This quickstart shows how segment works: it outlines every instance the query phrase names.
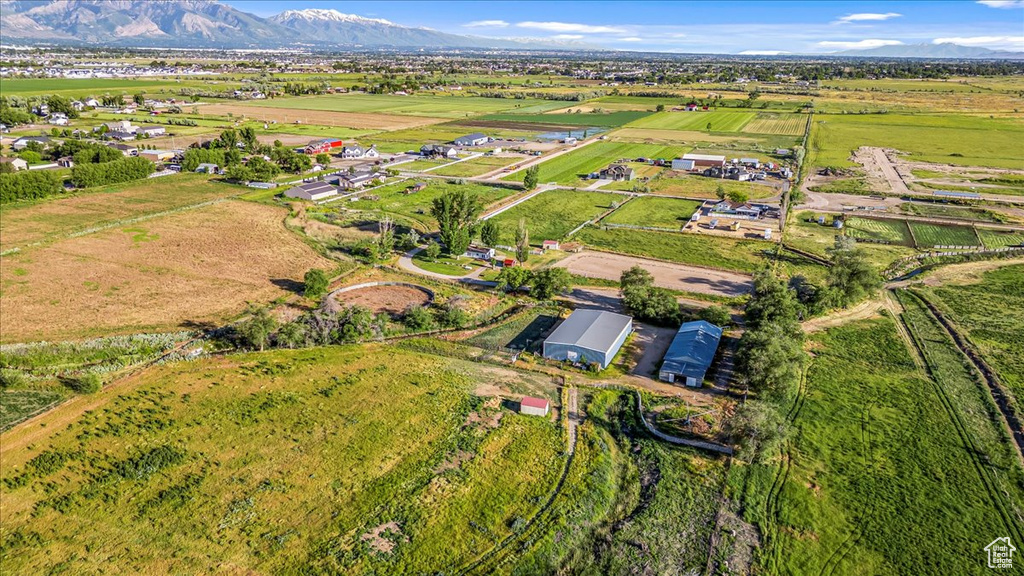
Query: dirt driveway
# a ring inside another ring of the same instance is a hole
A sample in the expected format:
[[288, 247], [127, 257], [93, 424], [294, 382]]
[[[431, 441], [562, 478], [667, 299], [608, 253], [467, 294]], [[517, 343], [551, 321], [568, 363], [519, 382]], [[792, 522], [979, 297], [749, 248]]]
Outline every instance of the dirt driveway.
[[554, 265], [568, 269], [572, 273], [588, 277], [612, 280], [618, 280], [622, 272], [637, 264], [652, 274], [655, 285], [665, 288], [730, 297], [744, 295], [752, 290], [752, 281], [750, 276], [738, 273], [729, 272], [608, 253], [588, 251], [571, 255]]

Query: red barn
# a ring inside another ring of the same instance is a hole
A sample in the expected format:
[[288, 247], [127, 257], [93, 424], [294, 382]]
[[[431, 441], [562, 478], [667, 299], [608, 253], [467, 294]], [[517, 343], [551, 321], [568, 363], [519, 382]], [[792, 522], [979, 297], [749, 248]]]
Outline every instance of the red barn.
[[321, 139], [312, 141], [304, 147], [304, 152], [310, 155], [314, 155], [331, 151], [332, 149], [342, 147], [343, 145], [343, 141], [339, 139]]

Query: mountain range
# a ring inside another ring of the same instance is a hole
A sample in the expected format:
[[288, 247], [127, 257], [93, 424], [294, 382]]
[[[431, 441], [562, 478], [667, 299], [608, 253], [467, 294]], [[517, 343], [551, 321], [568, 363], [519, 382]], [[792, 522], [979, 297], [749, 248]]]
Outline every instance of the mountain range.
[[[528, 38], [492, 38], [452, 34], [426, 28], [403, 26], [384, 19], [369, 18], [323, 9], [288, 10], [268, 18], [259, 17], [213, 0], [0, 0], [0, 40], [5, 44], [47, 44], [125, 47], [255, 49], [296, 48], [335, 50], [358, 49], [426, 49], [593, 50], [602, 48], [576, 41]], [[950, 44], [890, 45], [866, 50], [852, 50], [826, 55], [848, 57], [933, 58], [981, 59], [1024, 58], [1024, 52], [1008, 52]]]

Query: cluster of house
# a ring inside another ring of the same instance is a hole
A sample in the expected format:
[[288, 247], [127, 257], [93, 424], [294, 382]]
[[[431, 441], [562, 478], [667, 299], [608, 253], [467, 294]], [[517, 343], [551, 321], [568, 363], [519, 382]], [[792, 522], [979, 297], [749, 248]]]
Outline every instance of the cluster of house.
[[[385, 182], [387, 178], [386, 173], [373, 170], [367, 171], [343, 172], [334, 174], [322, 180], [302, 183], [284, 192], [285, 197], [316, 201], [324, 200], [338, 195], [343, 191], [355, 191], [363, 188], [368, 184], [375, 182]], [[407, 190], [415, 188], [420, 185], [409, 186]], [[425, 183], [418, 190], [425, 188]]]
[[474, 147], [484, 145], [494, 140], [483, 133], [472, 133], [454, 139], [450, 145], [440, 144], [426, 144], [420, 147], [420, 155], [429, 158], [456, 158], [460, 147]]
[[[625, 315], [594, 309], [577, 309], [554, 330], [543, 342], [543, 356], [550, 359], [584, 365], [597, 364], [603, 369], [608, 367], [633, 330], [632, 318]], [[665, 354], [659, 373], [659, 379], [671, 383], [678, 383], [693, 387], [701, 386], [712, 363], [722, 336], [722, 328], [704, 321], [695, 321], [682, 324]]]
[[139, 126], [134, 125], [128, 120], [108, 122], [94, 128], [93, 132], [101, 132], [105, 126], [106, 131], [103, 135], [114, 140], [125, 141], [135, 140], [137, 138], [147, 138], [161, 136], [166, 134], [166, 127], [157, 125]]
[[671, 163], [672, 170], [698, 172], [707, 177], [724, 178], [740, 181], [764, 180], [772, 170], [774, 175], [786, 179], [793, 177], [792, 171], [787, 167], [780, 167], [770, 162], [762, 162], [756, 158], [734, 158], [729, 162], [724, 155], [719, 155], [688, 153], [679, 158], [673, 159]]

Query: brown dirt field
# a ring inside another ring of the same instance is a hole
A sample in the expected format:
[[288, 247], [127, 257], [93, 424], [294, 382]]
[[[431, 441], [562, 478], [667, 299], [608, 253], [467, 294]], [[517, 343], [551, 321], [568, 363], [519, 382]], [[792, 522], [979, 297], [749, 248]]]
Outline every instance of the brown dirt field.
[[526, 131], [529, 132], [540, 132], [544, 133], [561, 130], [579, 129], [579, 126], [573, 126], [542, 123], [535, 123], [523, 121], [476, 120], [465, 120], [458, 123], [462, 126], [501, 129]]
[[200, 112], [204, 114], [219, 115], [233, 114], [235, 117], [244, 116], [249, 119], [264, 121], [276, 121], [282, 124], [289, 124], [300, 118], [305, 124], [345, 127], [355, 129], [370, 129], [393, 130], [419, 127], [448, 121], [447, 119], [368, 113], [358, 113], [306, 110], [251, 106], [235, 104], [218, 104], [202, 105]]
[[3, 294], [0, 310], [3, 320], [0, 335], [1, 342], [29, 341], [42, 339], [63, 340], [110, 334], [163, 330], [197, 324], [222, 323], [243, 310], [246, 302], [264, 302], [294, 293], [301, 285], [301, 277], [310, 267], [331, 268], [331, 262], [321, 257], [282, 225], [283, 210], [270, 206], [231, 200], [214, 205], [158, 218], [127, 227], [117, 227], [81, 237], [70, 238], [2, 258], [0, 269]]
[[746, 294], [753, 288], [750, 276], [741, 274], [615, 254], [586, 251], [571, 255], [554, 265], [568, 269], [572, 273], [588, 277], [612, 280], [618, 280], [622, 272], [638, 264], [651, 273], [654, 278], [654, 284], [665, 288], [731, 297]]
[[386, 312], [390, 314], [400, 314], [413, 305], [426, 305], [429, 301], [427, 294], [418, 289], [406, 286], [375, 286], [336, 294], [335, 299], [347, 306], [358, 305], [370, 309], [375, 313]]

